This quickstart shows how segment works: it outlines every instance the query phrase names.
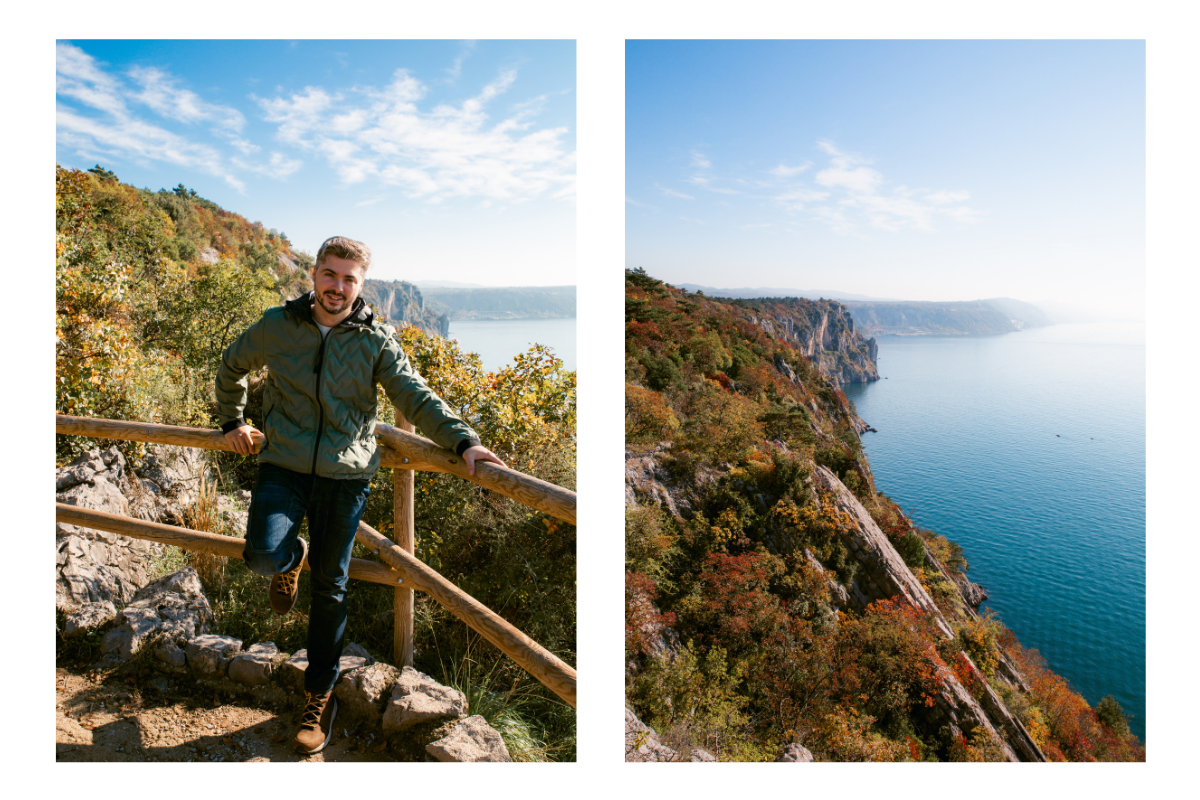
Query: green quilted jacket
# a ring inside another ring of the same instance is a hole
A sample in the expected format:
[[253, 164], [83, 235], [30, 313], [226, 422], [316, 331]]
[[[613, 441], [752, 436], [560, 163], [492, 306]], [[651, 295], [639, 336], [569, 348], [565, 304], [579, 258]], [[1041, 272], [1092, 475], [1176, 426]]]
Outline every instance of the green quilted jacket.
[[392, 328], [378, 321], [360, 297], [352, 314], [323, 337], [311, 314], [312, 294], [271, 309], [225, 350], [216, 380], [216, 395], [222, 430], [226, 432], [246, 424], [242, 417], [247, 398], [247, 374], [264, 366], [268, 367], [260, 428], [267, 438], [258, 459], [298, 472], [333, 478], [369, 478], [378, 470], [379, 458], [373, 433], [377, 414], [377, 384], [381, 385], [397, 410], [435, 443], [460, 454], [469, 446], [480, 444], [477, 436], [428, 386], [410, 364]]

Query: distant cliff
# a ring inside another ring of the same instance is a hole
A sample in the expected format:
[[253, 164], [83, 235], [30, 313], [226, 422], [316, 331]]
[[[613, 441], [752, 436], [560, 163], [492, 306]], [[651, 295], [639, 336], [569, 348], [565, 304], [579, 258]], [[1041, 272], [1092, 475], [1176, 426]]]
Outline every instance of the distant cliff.
[[866, 340], [855, 329], [852, 315], [843, 304], [833, 301], [817, 301], [795, 298], [778, 299], [738, 300], [731, 304], [751, 311], [754, 322], [770, 335], [793, 345], [816, 364], [825, 375], [839, 384], [863, 383], [880, 379], [876, 365], [878, 348], [874, 338]]
[[1053, 324], [1041, 310], [1029, 304], [1007, 298], [954, 302], [912, 302], [844, 301], [845, 305], [861, 329], [870, 335], [972, 335], [1005, 333]]
[[492, 319], [570, 318], [576, 317], [576, 286], [480, 287], [463, 288], [453, 287], [427, 287], [423, 293], [428, 306], [453, 320]]
[[442, 314], [427, 306], [420, 290], [414, 285], [405, 281], [385, 281], [369, 279], [364, 284], [362, 298], [373, 307], [377, 313], [396, 325], [406, 323], [422, 329], [429, 333], [443, 337], [449, 337], [449, 316]]

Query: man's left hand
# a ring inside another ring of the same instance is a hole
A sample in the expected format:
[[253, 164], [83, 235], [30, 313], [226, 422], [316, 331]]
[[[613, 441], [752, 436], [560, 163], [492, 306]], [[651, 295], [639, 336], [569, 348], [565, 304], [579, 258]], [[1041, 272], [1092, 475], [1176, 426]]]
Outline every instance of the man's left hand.
[[475, 464], [478, 462], [489, 462], [498, 464], [507, 468], [507, 465], [498, 457], [487, 448], [480, 446], [472, 446], [463, 451], [462, 456], [468, 467], [468, 473], [473, 476], [475, 473]]

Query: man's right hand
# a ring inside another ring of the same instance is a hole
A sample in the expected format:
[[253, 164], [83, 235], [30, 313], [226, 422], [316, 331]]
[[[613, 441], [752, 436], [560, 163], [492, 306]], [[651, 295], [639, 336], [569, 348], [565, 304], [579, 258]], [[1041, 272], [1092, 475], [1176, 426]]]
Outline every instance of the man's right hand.
[[230, 444], [234, 452], [246, 457], [258, 451], [256, 440], [260, 443], [263, 439], [262, 434], [250, 425], [243, 425], [224, 434], [226, 439]]

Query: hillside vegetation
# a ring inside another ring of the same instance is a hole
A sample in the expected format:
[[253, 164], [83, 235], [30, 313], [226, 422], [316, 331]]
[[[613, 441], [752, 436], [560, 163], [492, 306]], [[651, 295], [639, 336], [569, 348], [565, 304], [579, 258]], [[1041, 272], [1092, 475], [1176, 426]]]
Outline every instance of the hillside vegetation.
[[[123, 184], [107, 169], [81, 171], [56, 167], [56, 409], [65, 414], [216, 428], [213, 379], [224, 348], [269, 308], [308, 289], [309, 255], [293, 251], [287, 237], [199, 197], [184, 187], [156, 193]], [[568, 663], [575, 663], [575, 528], [448, 474], [417, 472], [415, 509], [418, 557]], [[575, 489], [575, 373], [537, 345], [500, 371], [484, 371], [478, 358], [411, 325], [398, 328], [403, 348], [426, 381], [511, 467], [570, 489]], [[415, 667], [471, 694], [472, 709], [481, 707], [513, 747], [535, 760], [574, 760], [575, 712], [433, 601], [417, 593]], [[239, 560], [207, 559], [173, 549], [170, 567], [196, 564], [216, 615], [211, 632], [235, 636], [246, 643], [274, 641], [283, 652], [305, 647], [303, 616], [276, 617], [266, 609], [266, 584]], [[377, 654], [391, 654], [393, 593], [390, 587], [355, 581], [348, 600], [348, 634]], [[256, 459], [205, 450], [223, 494], [253, 487]], [[143, 444], [102, 442], [74, 436], [56, 437], [56, 461], [60, 466], [86, 449], [117, 444], [134, 470], [142, 467]], [[392, 470], [376, 475], [364, 520], [380, 531], [392, 531]], [[253, 423], [262, 414], [263, 376], [252, 376], [246, 418]], [[243, 533], [202, 521], [215, 516], [188, 509], [189, 526], [235, 536]], [[380, 391], [380, 421], [394, 423], [394, 410]], [[300, 608], [307, 608], [308, 581], [302, 581]], [[353, 555], [371, 557], [359, 544]]]
[[864, 424], [821, 362], [838, 367], [872, 349], [844, 320], [845, 308], [832, 300], [720, 301], [676, 289], [638, 270], [626, 272], [626, 703], [679, 753], [702, 747], [722, 760], [773, 760], [792, 742], [807, 748], [819, 761], [1139, 760], [1145, 754], [1110, 697], [1093, 709], [991, 614], [977, 612], [979, 589], [966, 578], [967, 561], [958, 545], [914, 525], [898, 505], [878, 490], [858, 434]]

